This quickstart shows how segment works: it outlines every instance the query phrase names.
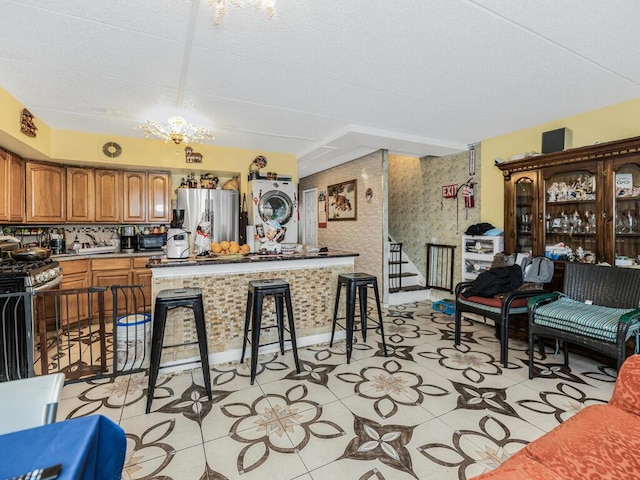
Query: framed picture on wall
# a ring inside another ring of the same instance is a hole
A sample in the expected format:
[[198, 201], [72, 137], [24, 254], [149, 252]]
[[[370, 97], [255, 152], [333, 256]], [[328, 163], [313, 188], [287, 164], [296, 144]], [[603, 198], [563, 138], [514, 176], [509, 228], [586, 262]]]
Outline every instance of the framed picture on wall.
[[352, 180], [328, 186], [327, 191], [328, 221], [346, 220], [356, 220], [357, 204], [357, 181], [354, 179]]

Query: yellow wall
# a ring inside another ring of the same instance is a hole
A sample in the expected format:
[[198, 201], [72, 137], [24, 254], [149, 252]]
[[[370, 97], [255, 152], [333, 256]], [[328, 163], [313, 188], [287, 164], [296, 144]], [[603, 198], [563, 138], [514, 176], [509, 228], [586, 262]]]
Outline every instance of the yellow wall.
[[[198, 179], [201, 173], [212, 173], [223, 179], [239, 174], [241, 179], [241, 192], [247, 192], [246, 184], [249, 166], [257, 155], [264, 155], [268, 160], [268, 164], [263, 173], [272, 172], [291, 176], [294, 182], [298, 182], [297, 159], [293, 154], [234, 148], [211, 145], [193, 145], [194, 151], [203, 154], [203, 163], [186, 163], [185, 158], [184, 145], [178, 146], [158, 140], [142, 138], [122, 137], [52, 129], [36, 117], [35, 122], [38, 129], [36, 138], [28, 137], [20, 132], [20, 114], [24, 106], [6, 91], [0, 88], [0, 146], [26, 158], [51, 161], [68, 164], [80, 164], [121, 168], [136, 168], [169, 170], [177, 176], [184, 176], [193, 171]], [[122, 154], [113, 160], [102, 154], [102, 146], [111, 140], [122, 146]]]
[[[482, 196], [481, 217], [483, 222], [488, 222], [496, 226], [503, 226], [503, 181], [502, 172], [493, 164], [496, 158], [508, 159], [512, 155], [528, 152], [541, 152], [542, 132], [565, 127], [571, 129], [573, 134], [572, 147], [579, 147], [600, 142], [606, 142], [640, 135], [640, 99], [634, 100], [569, 117], [564, 118], [519, 131], [484, 140], [481, 145], [482, 162], [481, 166], [482, 190], [486, 193]], [[490, 195], [485, 192], [496, 192]]]

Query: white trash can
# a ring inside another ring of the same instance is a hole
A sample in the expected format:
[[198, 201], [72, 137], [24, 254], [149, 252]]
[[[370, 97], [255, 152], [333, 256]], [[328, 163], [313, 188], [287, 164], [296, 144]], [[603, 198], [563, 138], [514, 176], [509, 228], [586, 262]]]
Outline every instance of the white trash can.
[[151, 353], [151, 315], [142, 313], [140, 314], [132, 314], [119, 317], [116, 322], [117, 336], [117, 370], [122, 371], [148, 367]]

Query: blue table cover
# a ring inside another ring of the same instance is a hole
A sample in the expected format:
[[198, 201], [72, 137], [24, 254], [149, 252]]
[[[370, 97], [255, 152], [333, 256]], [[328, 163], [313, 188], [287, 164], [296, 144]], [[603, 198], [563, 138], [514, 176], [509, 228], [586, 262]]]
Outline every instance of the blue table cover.
[[121, 427], [102, 415], [92, 415], [16, 432], [0, 435], [0, 479], [11, 478], [38, 468], [42, 468], [62, 463], [62, 471], [59, 480], [120, 480], [124, 463], [126, 448], [126, 437]]

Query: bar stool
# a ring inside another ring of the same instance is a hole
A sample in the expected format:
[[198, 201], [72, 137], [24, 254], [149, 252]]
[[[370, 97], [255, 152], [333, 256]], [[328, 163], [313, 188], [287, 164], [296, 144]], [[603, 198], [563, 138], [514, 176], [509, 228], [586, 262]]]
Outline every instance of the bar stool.
[[[147, 397], [146, 413], [149, 413], [158, 374], [162, 348], [198, 344], [199, 348], [206, 392], [212, 401], [212, 394], [209, 367], [207, 341], [201, 288], [185, 288], [183, 289], [169, 289], [160, 291], [157, 296], [155, 302], [154, 317], [152, 331], [152, 338], [149, 383]], [[178, 307], [192, 308], [194, 317], [198, 341], [168, 346], [163, 346], [167, 312]]]
[[[265, 297], [273, 296], [275, 302], [276, 318], [276, 325], [278, 332], [278, 341], [281, 353], [284, 354], [284, 331], [288, 331], [294, 358], [297, 373], [300, 373], [300, 368], [297, 350], [293, 312], [289, 284], [281, 279], [254, 280], [249, 282], [245, 318], [242, 354], [240, 362], [244, 362], [247, 340], [251, 343], [251, 382], [253, 386], [256, 374], [259, 343], [260, 331], [271, 328], [275, 325], [262, 326], [262, 308]], [[284, 327], [283, 307], [286, 302], [286, 306], [289, 328]], [[251, 337], [249, 340], [249, 331], [251, 331]], [[277, 342], [262, 344], [267, 345]]]
[[[378, 315], [378, 325], [381, 333], [383, 349], [385, 357], [387, 356], [387, 350], [385, 341], [377, 280], [376, 276], [371, 275], [364, 273], [339, 274], [334, 311], [330, 345], [332, 346], [334, 337], [336, 324], [346, 329], [347, 359], [347, 363], [350, 363], [353, 342], [354, 330], [356, 293], [359, 298], [359, 302], [360, 310], [359, 315], [363, 339], [366, 343], [366, 333], [368, 328], [376, 328], [374, 327], [367, 327], [367, 295], [368, 287], [373, 287]], [[346, 326], [341, 325], [338, 320], [345, 319], [345, 317], [338, 317], [339, 306], [341, 290], [342, 286], [346, 286]]]

